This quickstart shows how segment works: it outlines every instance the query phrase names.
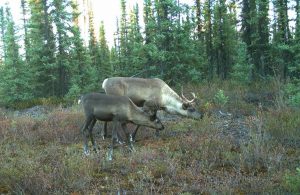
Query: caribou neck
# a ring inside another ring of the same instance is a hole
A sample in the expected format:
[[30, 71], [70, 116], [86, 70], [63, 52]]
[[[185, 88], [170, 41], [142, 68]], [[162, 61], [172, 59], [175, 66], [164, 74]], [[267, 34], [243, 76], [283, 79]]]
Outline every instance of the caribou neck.
[[172, 90], [171, 89], [170, 87], [166, 85], [166, 86], [162, 88], [162, 97], [161, 102], [162, 100], [162, 105], [167, 105], [165, 106], [164, 106], [164, 110], [172, 114], [179, 114], [185, 116], [187, 116], [187, 111], [182, 109], [183, 99]]
[[140, 108], [138, 107], [134, 107], [136, 108], [135, 110], [131, 110], [130, 118], [129, 120], [138, 125], [142, 125], [149, 126], [149, 118], [146, 116], [145, 115], [144, 111]]

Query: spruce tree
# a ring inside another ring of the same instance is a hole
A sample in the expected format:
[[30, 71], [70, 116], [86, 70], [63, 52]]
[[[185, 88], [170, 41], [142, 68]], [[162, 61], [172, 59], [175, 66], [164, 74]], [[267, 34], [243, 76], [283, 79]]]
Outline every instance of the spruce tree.
[[145, 41], [144, 50], [145, 56], [144, 73], [145, 77], [148, 77], [156, 74], [150, 72], [154, 70], [155, 70], [157, 66], [157, 59], [159, 55], [158, 53], [158, 49], [155, 43], [156, 32], [157, 28], [156, 25], [157, 25], [154, 14], [154, 8], [153, 4], [151, 0], [144, 0], [144, 13], [145, 33]]
[[100, 52], [99, 45], [96, 36], [95, 26], [94, 19], [94, 14], [92, 9], [91, 4], [89, 4], [88, 11], [88, 20], [89, 18], [88, 29], [89, 37], [88, 49], [91, 60], [91, 67], [97, 76], [96, 77], [96, 82], [98, 83], [102, 82], [102, 77], [103, 79], [102, 72], [102, 68]]
[[232, 18], [230, 16], [227, 10], [228, 6], [224, 0], [218, 0], [214, 8], [214, 21], [213, 25], [214, 33], [214, 45], [216, 69], [217, 76], [221, 79], [227, 79], [234, 63], [234, 59], [236, 48], [235, 48], [237, 44], [236, 39], [236, 34]]
[[121, 6], [121, 15], [120, 22], [119, 38], [119, 44], [120, 42], [119, 49], [120, 54], [119, 58], [120, 62], [120, 67], [121, 75], [125, 76], [126, 75], [128, 76], [127, 70], [130, 69], [130, 65], [128, 57], [128, 21], [126, 7], [126, 0], [120, 0]]
[[57, 96], [63, 97], [67, 93], [70, 83], [70, 77], [69, 73], [72, 65], [69, 59], [70, 41], [70, 37], [69, 35], [71, 31], [69, 27], [72, 23], [72, 14], [67, 9], [71, 7], [70, 0], [53, 0], [52, 5], [55, 10], [52, 14], [54, 24], [56, 28], [56, 40], [58, 49], [56, 57], [56, 66], [58, 70], [57, 75], [57, 82], [56, 86]]
[[[192, 27], [193, 29], [195, 24], [196, 25], [197, 33], [196, 31], [195, 38], [192, 42], [197, 45], [194, 49], [194, 56], [198, 58], [197, 59], [194, 63], [197, 68], [198, 69], [193, 69], [193, 72], [195, 73], [198, 72], [197, 76], [195, 75], [191, 78], [195, 78], [192, 80], [198, 80], [200, 77], [200, 72], [202, 73], [201, 77], [203, 77], [203, 75], [210, 75], [208, 69], [209, 71], [208, 59], [206, 43], [205, 22], [205, 4], [200, 1], [201, 0], [196, 0], [195, 2], [196, 14], [196, 19], [193, 20], [193, 12], [190, 20], [187, 16], [187, 21], [182, 25], [189, 26], [190, 26], [189, 30], [192, 35], [193, 33]], [[187, 7], [186, 8], [187, 11], [185, 15], [189, 16], [190, 9], [191, 8]], [[197, 51], [199, 52], [195, 53], [195, 51]]]
[[35, 97], [44, 97], [55, 96], [57, 95], [56, 86], [58, 77], [57, 76], [57, 72], [56, 61], [55, 57], [56, 49], [55, 38], [53, 30], [53, 21], [49, 14], [50, 12], [49, 8], [50, 4], [48, 0], [30, 0], [29, 2], [30, 14], [31, 16], [28, 22], [28, 37], [30, 46], [27, 50], [30, 57], [28, 64], [33, 78], [35, 79], [35, 82], [32, 84], [35, 92]]
[[175, 24], [173, 27], [172, 40], [170, 44], [170, 49], [168, 53], [170, 61], [173, 64], [168, 67], [168, 71], [165, 75], [173, 81], [171, 84], [178, 84], [184, 81], [193, 82], [197, 82], [201, 77], [201, 70], [203, 70], [203, 64], [199, 62], [204, 62], [204, 47], [200, 44], [203, 40], [198, 40], [193, 39], [194, 28], [198, 25], [192, 21], [192, 10], [188, 5], [182, 6], [177, 4], [174, 8], [174, 11], [180, 13], [175, 15], [181, 16], [174, 19], [176, 20], [171, 22]]
[[293, 63], [289, 70], [290, 70], [291, 77], [294, 79], [298, 79], [300, 83], [300, 7], [299, 3], [300, 4], [298, 0], [296, 0], [295, 9], [296, 16], [295, 31], [294, 37], [292, 45], [292, 51], [294, 55], [294, 58]]
[[268, 17], [269, 5], [269, 0], [258, 0], [257, 7], [258, 7], [257, 14], [257, 20], [256, 25], [257, 23], [257, 37], [255, 41], [254, 42], [255, 46], [254, 47], [256, 51], [255, 54], [256, 54], [256, 58], [254, 61], [256, 65], [256, 70], [258, 74], [262, 77], [265, 77], [266, 75], [271, 73], [270, 66], [270, 56], [269, 35], [269, 21]]
[[70, 64], [73, 64], [70, 67], [70, 86], [67, 95], [67, 97], [72, 99], [77, 98], [80, 94], [85, 93], [92, 91], [98, 87], [96, 71], [92, 68], [91, 64], [92, 64], [90, 56], [87, 49], [84, 45], [83, 39], [81, 38], [79, 25], [78, 24], [78, 18], [79, 14], [77, 2], [72, 2], [72, 16], [73, 24], [71, 30], [73, 36], [70, 38], [71, 43], [70, 56]]
[[213, 45], [213, 28], [212, 24], [213, 16], [213, 0], [206, 0], [204, 4], [204, 11], [203, 9], [204, 15], [204, 25], [205, 31], [204, 35], [205, 37], [205, 41], [207, 60], [207, 65], [204, 70], [207, 74], [208, 80], [212, 80], [214, 78], [215, 70], [214, 56]]
[[270, 55], [269, 32], [269, 20], [268, 16], [269, 6], [269, 0], [242, 0], [242, 11], [241, 15], [242, 21], [242, 41], [246, 43], [247, 47], [248, 54], [248, 63], [254, 65], [254, 68], [252, 70], [252, 78], [254, 79], [265, 78], [266, 75], [271, 73], [270, 63]]
[[22, 16], [24, 32], [24, 42], [25, 58], [28, 63], [30, 55], [29, 57], [28, 52], [28, 51], [30, 47], [29, 43], [28, 30], [28, 5], [26, 1], [27, 0], [21, 0], [21, 6]]
[[202, 40], [203, 36], [202, 38], [202, 26], [203, 26], [202, 22], [201, 13], [202, 13], [201, 2], [200, 0], [196, 0], [195, 2], [196, 6], [196, 15], [197, 31], [197, 36], [198, 40]]
[[155, 0], [155, 2], [154, 6], [156, 14], [157, 27], [156, 34], [157, 32], [156, 39], [155, 37], [157, 47], [160, 52], [160, 54], [158, 57], [158, 73], [161, 78], [168, 80], [171, 79], [165, 75], [167, 70], [171, 67], [173, 61], [169, 59], [170, 55], [170, 49], [172, 38], [172, 33], [174, 33], [174, 27], [171, 19], [174, 15], [174, 19], [177, 13], [173, 12], [175, 10], [171, 9], [175, 6], [175, 2], [172, 0]]
[[5, 11], [2, 16], [5, 24], [4, 29], [4, 43], [5, 49], [4, 54], [5, 52], [4, 66], [0, 70], [0, 75], [1, 79], [0, 86], [0, 98], [5, 104], [10, 105], [18, 101], [22, 101], [27, 100], [32, 98], [31, 77], [28, 73], [27, 68], [21, 58], [19, 51], [20, 47], [19, 46], [19, 38], [17, 35], [16, 27], [12, 17], [10, 9], [6, 6]]
[[276, 15], [276, 27], [276, 33], [274, 33], [272, 57], [273, 57], [273, 71], [281, 77], [281, 78], [286, 79], [288, 75], [288, 70], [291, 65], [292, 61], [291, 44], [291, 33], [289, 27], [288, 8], [288, 4], [287, 0], [274, 0], [274, 12]]
[[114, 44], [112, 48], [111, 49], [111, 61], [113, 73], [113, 75], [120, 75], [122, 64], [121, 66], [121, 62], [120, 55], [121, 57], [120, 46], [120, 34], [119, 21], [117, 17], [116, 26], [116, 32], [114, 34]]
[[144, 65], [146, 62], [146, 58], [144, 52], [144, 47], [143, 40], [140, 29], [139, 18], [139, 11], [138, 4], [136, 4], [133, 8], [133, 10], [131, 10], [130, 15], [128, 27], [128, 48], [127, 57], [130, 63], [130, 66], [128, 67], [127, 74], [131, 76], [138, 75], [142, 74], [143, 72]]
[[[246, 44], [247, 48], [248, 58], [248, 64], [254, 64], [255, 62], [255, 57], [254, 40], [257, 40], [256, 19], [257, 19], [256, 10], [256, 1], [254, 0], [242, 0], [242, 4], [241, 21], [241, 35], [242, 41]], [[256, 73], [254, 69], [252, 73], [251, 74], [253, 78]]]
[[0, 43], [2, 51], [1, 53], [1, 57], [4, 61], [6, 58], [6, 57], [5, 50], [6, 52], [5, 43], [4, 45], [5, 41], [4, 39], [5, 35], [6, 24], [5, 20], [4, 7], [0, 7], [0, 37], [1, 45]]
[[98, 76], [101, 76], [100, 80], [103, 80], [108, 77], [112, 76], [112, 65], [110, 59], [110, 53], [106, 38], [105, 29], [103, 21], [102, 21], [99, 28], [99, 51], [100, 57], [101, 73], [102, 74]]

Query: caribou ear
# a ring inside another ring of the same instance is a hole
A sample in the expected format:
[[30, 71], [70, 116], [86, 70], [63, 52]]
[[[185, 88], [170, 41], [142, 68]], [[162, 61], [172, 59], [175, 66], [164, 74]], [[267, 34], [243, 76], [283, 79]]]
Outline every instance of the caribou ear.
[[143, 106], [143, 110], [148, 111], [155, 111], [156, 112], [159, 108], [159, 107], [156, 102], [157, 101], [150, 100], [152, 101], [145, 101]]
[[144, 104], [143, 108], [141, 108], [145, 111], [144, 112], [148, 113], [151, 117], [155, 117], [156, 119], [156, 113], [158, 109], [157, 105], [156, 105], [155, 101], [146, 101]]
[[145, 101], [144, 103], [144, 107], [145, 107], [154, 108], [152, 109], [158, 108], [157, 102], [153, 100], [149, 100], [151, 101]]

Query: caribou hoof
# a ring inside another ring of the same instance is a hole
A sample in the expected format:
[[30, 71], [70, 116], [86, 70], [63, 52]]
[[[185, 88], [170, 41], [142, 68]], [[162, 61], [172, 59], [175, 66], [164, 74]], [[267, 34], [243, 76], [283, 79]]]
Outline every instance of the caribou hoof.
[[129, 139], [130, 142], [136, 142], [136, 139], [134, 135], [130, 134]]
[[90, 151], [88, 150], [84, 150], [84, 154], [85, 156], [89, 156], [90, 155]]
[[110, 148], [107, 154], [107, 159], [108, 161], [112, 161], [113, 159], [113, 150]]
[[132, 146], [130, 146], [129, 149], [130, 152], [136, 152], [135, 148]]
[[126, 143], [122, 141], [123, 140], [117, 139], [116, 142], [120, 145], [122, 145]]

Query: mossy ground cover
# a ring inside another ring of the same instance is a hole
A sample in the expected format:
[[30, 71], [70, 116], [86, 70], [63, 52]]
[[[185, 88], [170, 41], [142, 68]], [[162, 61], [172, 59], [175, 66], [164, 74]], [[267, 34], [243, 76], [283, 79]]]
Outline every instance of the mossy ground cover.
[[[247, 90], [240, 88], [231, 89], [223, 88], [224, 94], [229, 97], [227, 105], [219, 105], [213, 101], [214, 94], [218, 92], [219, 86], [207, 87], [198, 87], [192, 86], [185, 88], [195, 91], [202, 101], [197, 106], [206, 111], [203, 119], [199, 121], [182, 118], [174, 120], [164, 120], [165, 130], [160, 132], [160, 137], [155, 137], [155, 130], [144, 128], [140, 129], [137, 136], [137, 142], [134, 144], [136, 151], [131, 153], [125, 145], [118, 145], [115, 150], [113, 162], [107, 161], [107, 149], [110, 143], [110, 139], [102, 140], [99, 131], [102, 123], [97, 123], [94, 132], [101, 150], [88, 156], [83, 155], [83, 143], [80, 128], [84, 120], [82, 110], [78, 107], [68, 109], [56, 108], [46, 115], [38, 117], [18, 116], [3, 111], [0, 117], [0, 194], [97, 194], [101, 193], [142, 194], [207, 194], [224, 192], [240, 194], [261, 193], [277, 193], [296, 192], [299, 188], [299, 174], [296, 170], [300, 165], [300, 131], [299, 110], [286, 107], [279, 110], [276, 106], [266, 106], [265, 102], [258, 103], [248, 102], [246, 98]], [[221, 116], [220, 111], [227, 114]], [[134, 125], [128, 127], [133, 130]]]

